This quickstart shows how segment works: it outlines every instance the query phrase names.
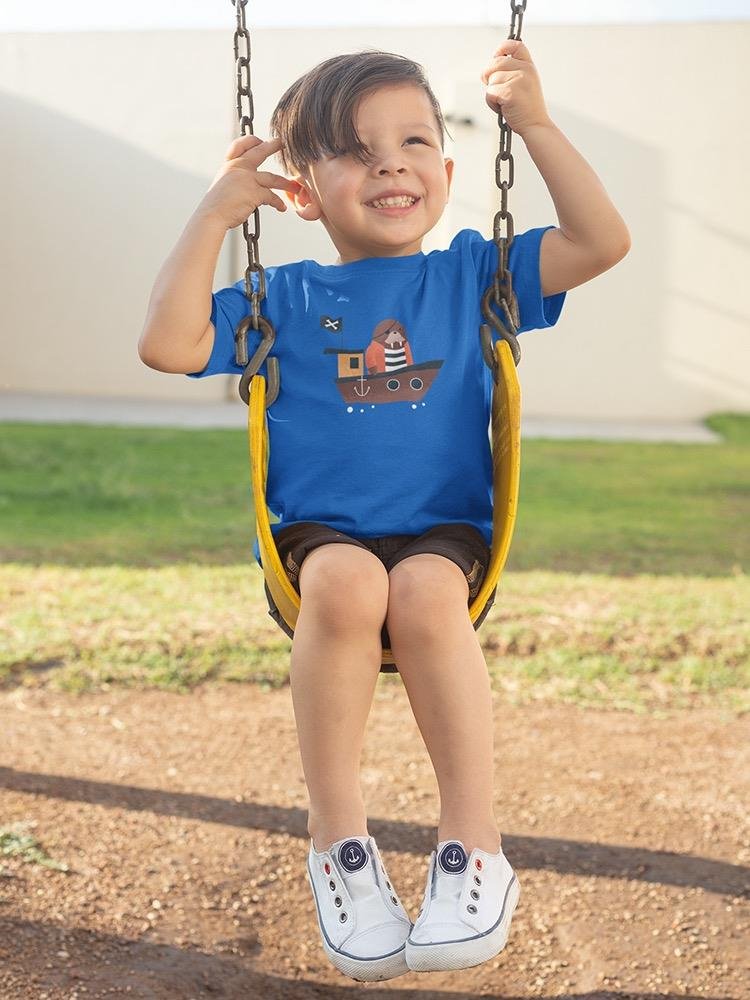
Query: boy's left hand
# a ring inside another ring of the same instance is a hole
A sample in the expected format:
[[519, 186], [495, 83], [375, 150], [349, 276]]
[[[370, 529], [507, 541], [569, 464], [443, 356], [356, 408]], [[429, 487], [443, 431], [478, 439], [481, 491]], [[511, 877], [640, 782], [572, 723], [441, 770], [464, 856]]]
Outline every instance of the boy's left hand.
[[535, 125], [552, 123], [546, 108], [538, 73], [527, 48], [521, 41], [507, 39], [495, 52], [490, 64], [481, 75], [481, 80], [487, 87], [486, 102], [496, 112], [502, 111], [503, 117], [514, 132], [522, 136], [526, 130]]

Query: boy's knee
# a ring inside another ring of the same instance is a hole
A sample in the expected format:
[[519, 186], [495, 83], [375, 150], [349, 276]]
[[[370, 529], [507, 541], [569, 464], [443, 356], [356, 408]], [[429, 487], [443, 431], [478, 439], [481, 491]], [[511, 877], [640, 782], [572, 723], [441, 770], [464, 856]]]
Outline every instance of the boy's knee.
[[389, 633], [404, 628], [419, 631], [424, 630], [431, 632], [450, 621], [455, 614], [468, 613], [469, 588], [464, 574], [458, 565], [445, 557], [431, 554], [421, 554], [404, 560], [396, 565], [390, 573], [387, 619]]
[[354, 627], [381, 626], [385, 619], [388, 597], [388, 575], [381, 561], [370, 552], [357, 546], [343, 543], [333, 543], [314, 549], [302, 562], [299, 581], [302, 605], [307, 611], [316, 613], [332, 629], [350, 629]]

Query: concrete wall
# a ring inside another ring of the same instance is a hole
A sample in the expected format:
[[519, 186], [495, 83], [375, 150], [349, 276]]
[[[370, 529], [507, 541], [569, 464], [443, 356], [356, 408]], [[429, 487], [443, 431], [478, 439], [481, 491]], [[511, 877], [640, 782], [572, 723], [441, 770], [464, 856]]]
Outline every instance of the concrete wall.
[[[540, 70], [551, 115], [598, 172], [631, 230], [633, 249], [617, 268], [570, 293], [562, 319], [554, 330], [524, 335], [521, 373], [526, 415], [598, 419], [690, 419], [720, 409], [750, 409], [748, 311], [743, 284], [748, 262], [747, 130], [741, 127], [740, 95], [750, 92], [750, 24], [535, 27], [529, 14], [523, 33]], [[0, 390], [191, 400], [220, 399], [232, 394], [231, 379], [217, 378], [198, 383], [149, 371], [137, 359], [136, 348], [154, 275], [219, 167], [234, 130], [232, 24], [223, 32], [129, 32], [0, 36], [0, 113], [3, 125], [0, 332]], [[256, 30], [253, 51], [257, 134], [265, 135], [274, 99], [304, 70], [331, 54], [373, 46], [403, 52], [424, 63], [445, 111], [474, 117], [475, 126], [454, 126], [456, 170], [452, 203], [424, 249], [446, 246], [455, 230], [470, 225], [489, 235], [497, 202], [493, 176], [497, 120], [486, 106], [478, 74], [508, 28], [497, 28]], [[261, 259], [268, 264], [312, 256], [326, 263], [335, 257], [322, 228], [264, 209]], [[516, 178], [511, 204], [517, 231], [557, 221], [551, 200], [520, 139], [515, 138]], [[216, 276], [217, 289], [242, 277], [244, 256], [235, 230], [226, 241]]]

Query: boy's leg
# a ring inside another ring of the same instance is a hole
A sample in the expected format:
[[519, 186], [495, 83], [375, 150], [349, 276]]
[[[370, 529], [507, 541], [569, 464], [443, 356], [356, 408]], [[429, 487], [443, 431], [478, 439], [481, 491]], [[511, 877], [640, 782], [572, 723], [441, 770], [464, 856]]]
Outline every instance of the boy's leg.
[[458, 565], [442, 555], [423, 553], [402, 559], [390, 572], [387, 626], [395, 659], [436, 774], [441, 803], [437, 842], [454, 839], [461, 840], [469, 854], [476, 846], [490, 853], [497, 853], [502, 839], [494, 816], [494, 742], [491, 686], [482, 650], [468, 614], [469, 583]]
[[290, 682], [303, 769], [310, 799], [308, 829], [316, 852], [347, 836], [367, 835], [367, 822], [360, 781], [360, 763], [365, 727], [381, 665], [381, 630], [386, 615], [388, 592], [388, 574], [382, 562], [368, 550], [342, 542], [316, 547], [302, 562], [299, 579], [301, 604], [292, 647]]

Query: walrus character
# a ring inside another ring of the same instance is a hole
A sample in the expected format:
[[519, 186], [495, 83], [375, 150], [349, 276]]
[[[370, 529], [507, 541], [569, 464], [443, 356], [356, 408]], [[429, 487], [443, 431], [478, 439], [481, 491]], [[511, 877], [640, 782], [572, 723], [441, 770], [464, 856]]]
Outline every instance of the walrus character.
[[365, 359], [368, 375], [390, 372], [413, 364], [412, 354], [404, 328], [400, 322], [394, 319], [385, 319], [374, 328], [372, 339], [365, 353]]

